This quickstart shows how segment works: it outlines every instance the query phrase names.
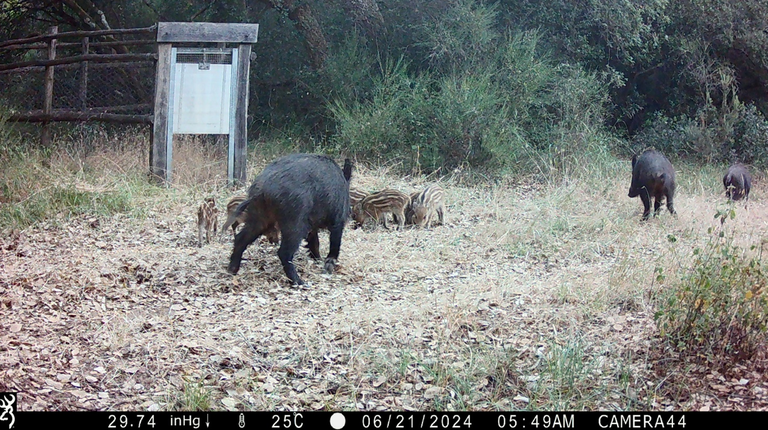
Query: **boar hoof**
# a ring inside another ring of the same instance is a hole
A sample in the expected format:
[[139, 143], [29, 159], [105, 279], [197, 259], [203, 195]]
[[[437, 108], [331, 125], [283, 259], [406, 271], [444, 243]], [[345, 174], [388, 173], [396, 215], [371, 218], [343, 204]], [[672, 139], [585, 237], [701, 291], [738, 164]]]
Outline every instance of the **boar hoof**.
[[324, 273], [328, 274], [332, 274], [334, 271], [337, 264], [337, 263], [336, 259], [332, 258], [328, 258], [325, 260], [324, 267]]

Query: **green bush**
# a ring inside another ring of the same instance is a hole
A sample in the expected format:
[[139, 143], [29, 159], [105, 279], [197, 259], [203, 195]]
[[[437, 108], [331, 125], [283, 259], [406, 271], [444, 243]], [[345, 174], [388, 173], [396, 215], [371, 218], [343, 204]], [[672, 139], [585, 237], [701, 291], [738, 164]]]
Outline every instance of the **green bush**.
[[635, 149], [652, 146], [665, 152], [688, 157], [704, 163], [725, 162], [762, 163], [768, 153], [768, 122], [757, 108], [752, 104], [744, 104], [739, 97], [739, 87], [735, 69], [726, 63], [714, 59], [707, 44], [703, 44], [699, 41], [688, 42], [684, 46], [685, 56], [690, 60], [690, 66], [686, 73], [698, 83], [695, 92], [702, 102], [696, 110], [687, 110], [692, 116], [682, 115], [672, 119], [661, 115], [651, 118], [648, 126], [635, 137]]
[[731, 207], [720, 211], [715, 216], [721, 220], [721, 228], [709, 228], [710, 239], [704, 247], [695, 249], [690, 272], [677, 283], [662, 293], [655, 316], [656, 322], [661, 334], [688, 357], [705, 357], [709, 362], [720, 366], [751, 358], [757, 351], [765, 348], [768, 340], [766, 329], [768, 322], [768, 298], [765, 293], [768, 282], [768, 267], [762, 258], [762, 250], [753, 246], [748, 254], [734, 244], [732, 234], [728, 234], [723, 226], [727, 218], [734, 218], [736, 211]]
[[768, 160], [768, 122], [754, 105], [739, 105], [725, 115], [719, 114], [717, 109], [711, 106], [700, 109], [695, 119], [682, 115], [675, 118], [670, 118], [660, 114], [653, 117], [648, 124], [633, 140], [633, 148], [636, 153], [646, 147], [653, 147], [668, 154], [674, 154], [702, 162], [741, 162], [766, 167], [764, 160]]
[[427, 167], [433, 170], [442, 165], [453, 167], [463, 165], [479, 166], [489, 163], [503, 163], [507, 160], [516, 158], [515, 155], [522, 142], [515, 143], [515, 137], [512, 133], [514, 126], [508, 120], [508, 114], [502, 94], [494, 80], [491, 72], [481, 70], [473, 74], [447, 76], [439, 81], [439, 91], [432, 96], [427, 118], [434, 118], [428, 125], [428, 139], [423, 143], [431, 156], [426, 159]]
[[337, 132], [335, 139], [336, 149], [360, 156], [365, 159], [371, 159], [383, 156], [389, 159], [408, 158], [412, 147], [416, 147], [427, 138], [425, 111], [428, 111], [430, 76], [410, 76], [405, 63], [402, 59], [397, 61], [385, 61], [379, 64], [378, 75], [374, 78], [370, 99], [350, 102], [339, 99], [329, 105], [330, 112], [336, 122]]
[[438, 78], [427, 75], [412, 76], [403, 61], [384, 63], [381, 68], [381, 77], [376, 79], [371, 100], [349, 104], [338, 101], [329, 107], [337, 123], [336, 148], [370, 159], [375, 155], [391, 160], [400, 160], [406, 168], [430, 171], [466, 165], [478, 167], [487, 164], [508, 164], [521, 158], [520, 148], [525, 146], [525, 141], [510, 120], [503, 96], [490, 71], [479, 70], [473, 74], [459, 74]]
[[768, 167], [768, 122], [764, 116], [760, 113], [754, 105], [748, 105], [743, 111], [735, 125], [734, 130], [734, 137], [730, 147], [726, 147], [727, 152], [730, 159], [739, 160], [746, 163], [754, 164], [762, 168]]
[[463, 70], [471, 72], [470, 67], [484, 61], [493, 51], [493, 47], [498, 42], [499, 34], [495, 27], [498, 19], [498, 8], [496, 4], [479, 4], [473, 0], [452, 0], [445, 2], [445, 9], [436, 11], [433, 16], [422, 25], [416, 29], [420, 36], [418, 45], [424, 46], [428, 50], [427, 57], [429, 62], [435, 69], [449, 72]]
[[670, 118], [661, 114], [655, 114], [648, 122], [647, 126], [633, 139], [632, 150], [633, 153], [638, 153], [647, 148], [652, 147], [666, 154], [676, 154], [681, 155], [694, 154], [694, 147], [693, 143], [695, 134], [694, 130], [698, 128], [696, 122], [684, 115], [676, 118]]
[[372, 94], [373, 86], [372, 70], [377, 66], [377, 57], [362, 36], [354, 32], [345, 39], [329, 52], [325, 67], [315, 74], [307, 73], [304, 80], [308, 87], [308, 91], [323, 99], [326, 104], [337, 100], [347, 104], [369, 100]]
[[[606, 85], [593, 74], [575, 66], [554, 63], [538, 46], [540, 38], [536, 32], [521, 32], [501, 37], [494, 51], [470, 57], [452, 57], [452, 66], [431, 74], [415, 74], [404, 60], [383, 60], [371, 71], [372, 83], [368, 97], [340, 97], [328, 106], [336, 125], [336, 133], [333, 138], [334, 149], [369, 159], [380, 157], [378, 161], [396, 162], [409, 170], [432, 172], [441, 169], [450, 171], [458, 167], [469, 167], [515, 174], [536, 172], [548, 177], [554, 172], [567, 172], [597, 159], [593, 154], [603, 153], [614, 140], [608, 139], [604, 125], [605, 111], [608, 102]], [[459, 68], [460, 61], [468, 62]]]

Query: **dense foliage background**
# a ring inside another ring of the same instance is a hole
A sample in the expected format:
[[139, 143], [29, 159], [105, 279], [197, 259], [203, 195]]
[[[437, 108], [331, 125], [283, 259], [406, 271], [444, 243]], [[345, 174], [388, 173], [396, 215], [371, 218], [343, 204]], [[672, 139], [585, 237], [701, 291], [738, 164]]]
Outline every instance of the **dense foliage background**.
[[[406, 170], [425, 172], [470, 167], [492, 171], [549, 173], [566, 170], [607, 152], [623, 157], [640, 148], [653, 145], [675, 157], [690, 157], [708, 162], [740, 161], [764, 166], [768, 144], [768, 5], [764, 0], [727, 1], [723, 0], [546, 0], [502, 0], [494, 2], [470, 0], [303, 0], [188, 0], [8, 0], [0, 1], [0, 40], [43, 33], [51, 25], [59, 25], [59, 30], [141, 27], [164, 21], [259, 22], [260, 35], [251, 67], [250, 138], [271, 138], [305, 149], [343, 152], [367, 159], [398, 163]], [[0, 61], [7, 62], [29, 53], [11, 50]]]

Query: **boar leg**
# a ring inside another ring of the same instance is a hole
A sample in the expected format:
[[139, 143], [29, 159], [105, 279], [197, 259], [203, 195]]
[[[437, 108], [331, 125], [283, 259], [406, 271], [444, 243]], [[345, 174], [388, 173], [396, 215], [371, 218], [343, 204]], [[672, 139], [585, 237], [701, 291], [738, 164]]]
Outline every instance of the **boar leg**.
[[307, 245], [311, 258], [315, 260], [320, 260], [319, 243], [319, 238], [317, 230], [313, 230], [308, 234], [307, 239]]
[[227, 271], [233, 275], [238, 273], [240, 267], [242, 256], [246, 248], [258, 238], [262, 234], [255, 229], [250, 226], [245, 227], [235, 237], [233, 250]]
[[330, 274], [335, 270], [340, 251], [341, 242], [344, 226], [344, 222], [339, 222], [329, 228], [330, 237], [329, 238], [329, 252], [324, 264], [324, 272]]
[[299, 276], [293, 263], [293, 258], [299, 246], [302, 239], [306, 235], [298, 234], [294, 231], [287, 231], [284, 227], [281, 232], [282, 236], [280, 246], [278, 250], [278, 257], [279, 257], [286, 275], [295, 285], [303, 285], [304, 283]]
[[658, 216], [662, 204], [663, 198], [662, 194], [654, 197], [654, 216]]
[[673, 206], [673, 198], [672, 196], [668, 194], [666, 198], [667, 198], [667, 202], [666, 204], [668, 209], [671, 214], [675, 215], [676, 213]]
[[647, 191], [642, 193], [643, 189], [640, 194], [640, 197], [644, 206], [643, 219], [643, 220], [647, 220], [650, 216], [650, 208], [651, 204], [650, 201], [650, 197]]

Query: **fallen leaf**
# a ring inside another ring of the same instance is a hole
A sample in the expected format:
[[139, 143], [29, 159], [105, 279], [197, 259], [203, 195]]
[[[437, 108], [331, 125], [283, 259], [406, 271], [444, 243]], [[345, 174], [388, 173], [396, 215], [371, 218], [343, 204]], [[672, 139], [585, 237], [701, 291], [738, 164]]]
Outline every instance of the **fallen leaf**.
[[74, 390], [69, 392], [79, 398], [89, 397], [88, 396], [90, 395], [86, 392], [81, 390]]
[[56, 390], [60, 390], [63, 388], [64, 384], [60, 382], [54, 381], [50, 379], [45, 379], [44, 381], [46, 385]]
[[442, 391], [443, 389], [440, 387], [433, 387], [426, 389], [424, 393], [424, 397], [428, 399], [433, 399], [439, 395]]
[[238, 402], [237, 400], [231, 397], [226, 397], [221, 400], [221, 401], [227, 409], [227, 410], [232, 411], [236, 411]]
[[379, 387], [387, 381], [387, 377], [385, 376], [381, 376], [375, 380], [372, 385], [377, 388]]

